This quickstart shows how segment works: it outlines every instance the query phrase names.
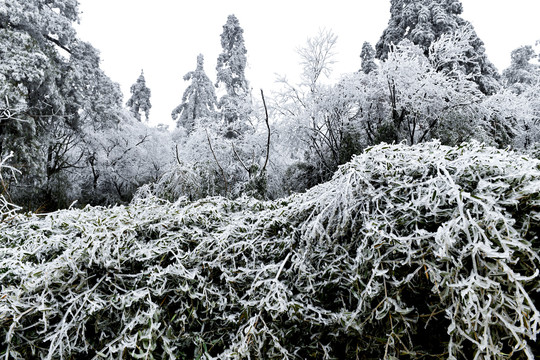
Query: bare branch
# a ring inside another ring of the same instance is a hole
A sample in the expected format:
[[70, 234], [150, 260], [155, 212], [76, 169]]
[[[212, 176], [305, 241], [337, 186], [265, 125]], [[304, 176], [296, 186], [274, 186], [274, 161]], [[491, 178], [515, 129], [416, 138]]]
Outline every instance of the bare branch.
[[176, 158], [178, 165], [181, 165], [180, 157], [179, 156], [178, 145], [177, 143], [175, 147], [176, 153]]
[[247, 171], [250, 176], [251, 174], [249, 169], [242, 160], [240, 156], [238, 154], [234, 145], [234, 143], [231, 143], [233, 151], [233, 152], [237, 158], [240, 162], [243, 168]]
[[269, 124], [269, 118], [267, 106], [265, 100], [264, 94], [262, 88], [261, 90], [261, 95], [265, 111], [265, 121], [267, 126], [268, 134], [267, 140], [266, 157], [264, 165], [262, 169], [261, 173], [264, 173], [266, 171], [267, 163], [268, 165], [270, 146], [271, 134], [271, 130]]
[[44, 38], [53, 43], [62, 49], [67, 52], [71, 55], [73, 54], [71, 50], [60, 43], [61, 42], [57, 40], [48, 35], [44, 35]]
[[228, 188], [229, 188], [227, 179], [226, 175], [217, 158], [213, 149], [209, 135], [207, 129], [205, 129], [209, 146], [215, 161], [216, 161], [216, 163], [219, 168], [225, 183], [225, 193], [227, 196], [228, 192]]

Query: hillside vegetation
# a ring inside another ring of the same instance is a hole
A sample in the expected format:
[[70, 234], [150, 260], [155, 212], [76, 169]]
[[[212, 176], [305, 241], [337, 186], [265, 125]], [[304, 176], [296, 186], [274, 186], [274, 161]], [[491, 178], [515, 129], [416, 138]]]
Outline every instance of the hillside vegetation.
[[179, 359], [309, 359], [428, 358], [461, 359], [486, 358], [533, 358], [539, 351], [536, 341], [540, 329], [539, 294], [540, 162], [515, 153], [473, 143], [450, 147], [431, 142], [412, 146], [382, 144], [368, 149], [340, 168], [331, 181], [279, 201], [259, 201], [244, 196], [234, 200], [217, 197], [190, 202], [183, 198], [173, 203], [157, 198], [142, 188], [131, 205], [64, 210], [46, 215], [15, 215], [0, 222], [0, 354], [6, 359]]

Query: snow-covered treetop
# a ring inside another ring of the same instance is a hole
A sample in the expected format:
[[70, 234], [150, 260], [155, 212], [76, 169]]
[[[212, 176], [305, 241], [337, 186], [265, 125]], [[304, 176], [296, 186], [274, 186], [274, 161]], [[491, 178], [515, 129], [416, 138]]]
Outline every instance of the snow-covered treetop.
[[246, 50], [243, 35], [243, 30], [240, 26], [239, 22], [235, 15], [229, 15], [226, 23], [223, 27], [223, 32], [221, 38], [222, 53], [218, 56], [216, 69], [217, 71], [217, 78], [216, 87], [223, 83], [226, 93], [218, 100], [218, 107], [221, 111], [225, 126], [223, 130], [224, 135], [229, 138], [236, 138], [245, 131], [245, 125], [252, 110], [249, 85], [245, 75], [245, 71], [247, 64]]
[[322, 75], [327, 77], [331, 74], [333, 64], [335, 64], [335, 47], [338, 39], [334, 32], [328, 29], [320, 29], [316, 36], [308, 38], [305, 45], [297, 50], [301, 60], [301, 64], [303, 68], [302, 76], [302, 80], [310, 89], [312, 93], [317, 92], [317, 86]]
[[377, 69], [377, 66], [374, 60], [375, 58], [375, 51], [371, 44], [368, 42], [364, 42], [362, 48], [360, 56], [361, 60], [361, 71], [365, 73], [366, 74], [370, 73], [372, 71]]
[[522, 93], [524, 91], [524, 87], [534, 85], [540, 83], [540, 65], [536, 62], [530, 62], [534, 60], [538, 60], [536, 52], [532, 46], [522, 46], [512, 51], [511, 56], [511, 66], [503, 71], [503, 78], [506, 86], [511, 88], [518, 93]]
[[191, 80], [191, 84], [186, 89], [182, 98], [182, 103], [173, 110], [171, 115], [173, 119], [178, 121], [176, 126], [183, 126], [190, 134], [193, 130], [197, 119], [204, 118], [210, 118], [215, 115], [217, 100], [214, 87], [211, 81], [204, 71], [204, 56], [200, 53], [197, 58], [197, 63], [196, 70], [188, 72], [183, 78], [186, 82]]
[[130, 91], [132, 95], [128, 101], [126, 105], [129, 107], [135, 118], [141, 121], [141, 113], [144, 113], [147, 121], [149, 117], [149, 113], [152, 106], [150, 102], [151, 90], [146, 86], [146, 82], [144, 76], [144, 71], [142, 71], [136, 82], [131, 86]]
[[391, 0], [391, 17], [388, 24], [376, 46], [377, 58], [386, 59], [392, 47], [404, 39], [408, 39], [422, 48], [427, 56], [431, 44], [445, 34], [450, 34], [463, 27], [471, 29], [470, 49], [465, 60], [460, 62], [466, 74], [474, 74], [481, 91], [487, 94], [493, 94], [498, 88], [498, 72], [485, 53], [484, 44], [475, 33], [471, 24], [459, 16], [464, 11], [460, 0]]
[[217, 71], [217, 81], [216, 86], [224, 83], [228, 96], [236, 96], [248, 93], [248, 84], [245, 75], [245, 71], [247, 63], [246, 51], [243, 35], [243, 30], [240, 25], [238, 20], [235, 15], [229, 15], [226, 23], [223, 27], [223, 32], [221, 35], [221, 40], [222, 52], [218, 57], [216, 69]]

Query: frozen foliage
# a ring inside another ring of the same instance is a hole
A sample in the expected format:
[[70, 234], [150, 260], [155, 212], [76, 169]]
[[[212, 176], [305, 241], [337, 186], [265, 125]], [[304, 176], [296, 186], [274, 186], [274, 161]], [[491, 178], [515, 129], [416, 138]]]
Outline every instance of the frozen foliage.
[[44, 217], [21, 216], [0, 231], [0, 337], [0, 354], [13, 359], [127, 358], [274, 359], [418, 358], [427, 356], [450, 359], [534, 358], [539, 350], [535, 340], [540, 330], [539, 295], [540, 162], [475, 143], [451, 148], [433, 142], [412, 146], [383, 144], [369, 149], [338, 170], [332, 181], [277, 202], [262, 202], [245, 197], [233, 201], [215, 197], [192, 203], [182, 198], [173, 204], [145, 196], [128, 206], [59, 211]]
[[[383, 142], [392, 143], [405, 142], [412, 144], [438, 139], [446, 145], [456, 145], [474, 138], [485, 142], [506, 146], [511, 143], [511, 137], [516, 135], [515, 127], [516, 119], [522, 119], [526, 108], [512, 105], [513, 97], [506, 94], [497, 94], [501, 102], [481, 93], [473, 78], [460, 69], [459, 62], [465, 60], [470, 49], [471, 32], [465, 28], [451, 34], [442, 36], [431, 44], [428, 55], [417, 45], [406, 39], [394, 46], [386, 58], [366, 71], [370, 57], [370, 46], [366, 43], [362, 70], [346, 75], [335, 85], [329, 86], [320, 83], [320, 78], [311, 74], [324, 74], [331, 64], [332, 58], [321, 54], [332, 53], [333, 36], [319, 36], [309, 42], [302, 52], [304, 68], [303, 83], [293, 87], [283, 80], [284, 87], [275, 105], [290, 138], [286, 142], [291, 154], [301, 160], [290, 169], [291, 173], [301, 175], [292, 177], [320, 182], [328, 180], [339, 166], [349, 161], [352, 155], [360, 153], [362, 149]], [[305, 186], [300, 182], [296, 182], [301, 186], [292, 187], [299, 189]], [[319, 71], [308, 71], [311, 67]]]
[[[266, 161], [269, 133], [266, 124], [256, 116], [258, 112], [254, 111], [250, 123], [250, 127], [246, 127], [241, 137], [232, 139], [222, 136], [220, 124], [215, 122], [213, 118], [199, 118], [191, 132], [186, 136], [183, 127], [178, 128], [173, 135], [175, 142], [175, 153], [176, 161], [170, 165], [156, 183], [151, 186], [152, 193], [158, 197], [173, 202], [184, 196], [191, 200], [200, 199], [209, 196], [237, 197], [248, 194], [260, 198], [276, 198], [284, 195], [282, 190], [283, 170], [279, 161]], [[278, 149], [273, 148], [269, 151], [275, 159]]]
[[537, 59], [537, 55], [532, 46], [522, 46], [512, 51], [511, 56], [511, 66], [503, 71], [503, 78], [505, 85], [514, 91], [519, 94], [525, 91], [526, 87], [537, 85], [540, 79], [540, 66], [537, 62], [531, 63], [531, 60]]
[[75, 37], [75, 31], [71, 24], [79, 20], [78, 2], [75, 0], [48, 0], [44, 3], [38, 0], [4, 0], [0, 5], [0, 18], [3, 24], [9, 25], [1, 28], [9, 28], [19, 31], [26, 32], [33, 38], [40, 43], [49, 42], [57, 45], [66, 47]]
[[508, 90], [502, 96], [508, 100], [503, 102], [501, 108], [507, 108], [509, 113], [514, 113], [509, 117], [505, 114], [507, 117], [517, 119], [518, 126], [517, 130], [517, 134], [514, 144], [518, 147], [529, 149], [537, 145], [540, 140], [540, 130], [538, 125], [540, 124], [540, 98], [538, 88], [540, 84], [540, 65], [537, 61], [537, 55], [534, 49], [530, 46], [523, 46], [512, 51], [511, 56], [511, 63], [510, 67], [504, 70], [503, 75], [504, 84]]
[[315, 92], [319, 90], [319, 80], [323, 77], [329, 77], [332, 71], [332, 67], [335, 62], [335, 48], [337, 41], [337, 36], [331, 30], [321, 29], [316, 36], [308, 38], [305, 46], [298, 49], [298, 53], [301, 59], [301, 64], [303, 68], [301, 78], [304, 86], [308, 86], [311, 92]]
[[335, 47], [337, 43], [337, 36], [330, 30], [320, 30], [315, 36], [307, 39], [306, 44], [297, 50], [301, 60], [302, 70], [299, 83], [293, 85], [284, 77], [277, 79], [282, 86], [274, 104], [277, 117], [282, 120], [278, 127], [278, 138], [290, 152], [289, 158], [301, 160], [289, 169], [287, 179], [291, 189], [303, 191], [310, 182], [320, 183], [329, 179], [336, 170], [338, 166], [350, 160], [350, 156], [341, 163], [342, 155], [341, 147], [343, 138], [348, 135], [345, 129], [355, 112], [351, 107], [355, 107], [354, 99], [345, 94], [340, 92], [337, 85], [333, 88], [325, 83], [332, 72], [332, 67], [335, 62]]
[[[80, 151], [86, 140], [82, 128], [104, 129], [116, 125], [121, 118], [122, 95], [119, 86], [111, 81], [99, 67], [99, 53], [93, 46], [78, 39], [73, 25], [78, 21], [78, 2], [74, 0], [2, 0], [0, 4], [0, 110], [0, 157], [13, 152], [12, 164], [22, 172], [15, 183], [12, 176], [5, 176], [4, 180], [14, 201], [28, 208], [36, 209], [44, 205], [48, 210], [57, 208], [61, 202], [57, 201], [56, 190], [70, 184], [65, 180], [85, 167], [86, 150]], [[10, 114], [6, 116], [5, 108], [10, 109]]]
[[85, 167], [69, 179], [74, 191], [70, 201], [78, 200], [81, 205], [89, 204], [94, 205], [109, 205], [129, 202], [138, 188], [144, 184], [155, 181], [159, 178], [173, 157], [171, 146], [172, 142], [168, 132], [149, 127], [124, 113], [125, 116], [117, 126], [102, 130], [93, 131], [89, 128], [85, 133], [85, 143], [81, 151], [85, 151]]

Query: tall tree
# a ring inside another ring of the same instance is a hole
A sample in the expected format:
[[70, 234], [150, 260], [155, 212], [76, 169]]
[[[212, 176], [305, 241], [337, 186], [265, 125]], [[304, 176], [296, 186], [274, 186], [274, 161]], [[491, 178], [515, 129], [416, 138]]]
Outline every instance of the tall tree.
[[361, 52], [360, 56], [361, 60], [361, 71], [367, 74], [377, 69], [377, 66], [374, 60], [375, 58], [375, 51], [372, 45], [368, 42], [364, 42]]
[[[17, 103], [17, 116], [6, 117], [0, 121], [0, 148], [4, 154], [13, 150], [14, 154], [13, 162], [24, 172], [19, 178], [18, 191], [12, 192], [15, 198], [27, 197], [31, 201], [57, 201], [51, 191], [53, 182], [62, 182], [60, 176], [67, 171], [80, 167], [86, 154], [73, 151], [83, 140], [82, 129], [85, 121], [103, 127], [106, 122], [118, 122], [118, 116], [109, 109], [119, 102], [121, 95], [117, 86], [99, 68], [99, 53], [92, 46], [77, 39], [73, 24], [78, 21], [78, 2], [74, 0], [5, 0], [0, 3], [0, 74], [2, 99], [11, 106]], [[37, 192], [41, 192], [42, 200], [38, 200]], [[20, 195], [29, 191], [28, 195]]]
[[212, 83], [204, 71], [204, 57], [200, 53], [197, 58], [197, 66], [195, 71], [188, 72], [184, 77], [185, 82], [191, 80], [191, 84], [186, 89], [182, 98], [182, 103], [175, 108], [172, 112], [172, 118], [177, 121], [177, 126], [182, 126], [187, 130], [188, 134], [192, 132], [195, 126], [196, 120], [201, 118], [214, 116], [217, 102], [215, 91]]
[[485, 53], [484, 44], [475, 33], [471, 24], [459, 16], [464, 11], [460, 0], [391, 0], [391, 15], [388, 25], [376, 46], [376, 54], [378, 59], [386, 59], [392, 47], [404, 39], [408, 39], [423, 49], [428, 56], [430, 45], [444, 34], [452, 33], [461, 28], [466, 27], [471, 29], [470, 48], [465, 59], [460, 60], [458, 65], [465, 73], [473, 77], [474, 81], [478, 84], [481, 91], [486, 94], [492, 94], [499, 88], [498, 81], [499, 76], [495, 67], [487, 58]]
[[222, 110], [222, 114], [228, 128], [227, 135], [234, 137], [238, 126], [234, 123], [244, 121], [250, 111], [249, 100], [249, 87], [245, 75], [245, 70], [247, 62], [246, 51], [243, 35], [244, 30], [241, 27], [238, 20], [235, 15], [229, 15], [226, 23], [223, 27], [223, 32], [221, 36], [222, 53], [218, 56], [216, 69], [217, 71], [217, 80], [216, 87], [223, 83], [226, 93], [219, 101], [218, 106]]
[[316, 35], [307, 39], [306, 44], [298, 49], [303, 70], [300, 76], [301, 82], [295, 85], [290, 84], [285, 78], [279, 80], [284, 87], [282, 92], [278, 95], [276, 110], [287, 119], [285, 133], [295, 158], [304, 159], [295, 165], [290, 175], [298, 180], [290, 179], [297, 185], [292, 185], [289, 189], [303, 190], [307, 187], [326, 180], [333, 174], [344, 157], [339, 154], [345, 133], [344, 124], [348, 120], [340, 100], [347, 100], [339, 95], [334, 98], [332, 94], [333, 88], [325, 84], [324, 80], [332, 74], [332, 66], [335, 62], [335, 49], [338, 37], [330, 29], [320, 29]]
[[146, 121], [148, 121], [149, 115], [150, 110], [152, 106], [150, 102], [151, 90], [147, 87], [144, 75], [144, 71], [142, 71], [136, 82], [131, 86], [130, 91], [132, 95], [126, 104], [130, 109], [133, 114], [137, 120], [141, 121], [141, 113], [144, 113]]

